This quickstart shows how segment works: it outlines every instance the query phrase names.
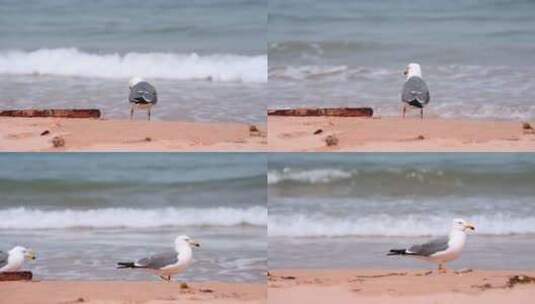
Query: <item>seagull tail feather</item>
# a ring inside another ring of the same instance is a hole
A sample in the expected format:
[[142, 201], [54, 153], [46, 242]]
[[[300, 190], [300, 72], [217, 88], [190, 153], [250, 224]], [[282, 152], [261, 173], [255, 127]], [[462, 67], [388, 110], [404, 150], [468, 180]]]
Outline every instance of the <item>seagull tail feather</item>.
[[387, 254], [388, 256], [397, 255], [405, 255], [407, 254], [406, 249], [391, 249]]
[[118, 262], [117, 264], [117, 268], [119, 269], [130, 268], [136, 268], [135, 263], [133, 262]]

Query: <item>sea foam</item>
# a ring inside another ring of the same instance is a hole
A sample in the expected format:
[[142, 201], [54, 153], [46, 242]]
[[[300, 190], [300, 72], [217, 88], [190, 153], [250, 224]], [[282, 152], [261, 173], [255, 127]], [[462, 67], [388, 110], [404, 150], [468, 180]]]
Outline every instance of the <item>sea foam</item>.
[[20, 207], [0, 210], [0, 229], [54, 229], [77, 228], [154, 228], [171, 226], [229, 226], [244, 225], [265, 226], [267, 222], [267, 212], [266, 208], [258, 206], [247, 208], [228, 208], [224, 207], [200, 209], [192, 208], [185, 208], [181, 209], [175, 208], [147, 209], [121, 208], [111, 208], [80, 210], [75, 209], [47, 210]]
[[[459, 216], [452, 214], [445, 214], [441, 216], [423, 216], [419, 215], [409, 216], [377, 215], [351, 219], [343, 218], [297, 214], [295, 215], [270, 215], [267, 235], [275, 237], [355, 237], [378, 236], [392, 237], [440, 236], [447, 235], [451, 219]], [[504, 214], [496, 214], [494, 215], [486, 215], [474, 216], [467, 219], [475, 224], [477, 235], [535, 234], [535, 217], [516, 217]]]
[[223, 54], [199, 55], [195, 53], [188, 54], [168, 53], [157, 53], [95, 54], [83, 52], [75, 48], [60, 48], [58, 49], [41, 49], [29, 52], [21, 51], [0, 51], [0, 73], [20, 75], [32, 74], [37, 75], [43, 74], [47, 75], [104, 78], [129, 78], [133, 76], [141, 76], [145, 78], [155, 78], [185, 80], [206, 80], [220, 82], [267, 83], [267, 55], [248, 56], [231, 54]]
[[336, 169], [327, 168], [325, 169], [319, 169], [301, 170], [295, 169], [285, 168], [282, 170], [273, 170], [269, 171], [267, 175], [268, 183], [272, 185], [290, 181], [297, 182], [305, 183], [316, 184], [328, 183], [340, 180], [351, 178], [356, 171], [352, 172]]

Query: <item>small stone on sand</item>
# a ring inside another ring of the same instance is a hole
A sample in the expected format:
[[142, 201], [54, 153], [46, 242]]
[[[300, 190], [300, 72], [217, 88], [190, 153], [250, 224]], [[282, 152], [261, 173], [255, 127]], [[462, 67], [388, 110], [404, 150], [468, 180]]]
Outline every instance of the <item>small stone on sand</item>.
[[180, 284], [180, 288], [183, 289], [188, 289], [189, 287], [187, 283], [184, 282]]
[[249, 128], [249, 135], [252, 136], [257, 137], [261, 137], [265, 136], [265, 132], [263, 132], [255, 125], [250, 125]]
[[65, 139], [63, 137], [59, 136], [55, 136], [52, 140], [52, 143], [55, 148], [64, 147], [65, 145]]
[[324, 131], [321, 129], [316, 130], [313, 134], [316, 135], [320, 134]]
[[326, 137], [325, 140], [327, 146], [334, 146], [338, 145], [338, 138], [334, 135], [330, 135]]
[[523, 127], [524, 134], [535, 134], [535, 130], [529, 123], [525, 122], [522, 123], [522, 129]]
[[40, 136], [44, 136], [50, 134], [50, 131], [48, 130], [43, 131], [40, 135]]

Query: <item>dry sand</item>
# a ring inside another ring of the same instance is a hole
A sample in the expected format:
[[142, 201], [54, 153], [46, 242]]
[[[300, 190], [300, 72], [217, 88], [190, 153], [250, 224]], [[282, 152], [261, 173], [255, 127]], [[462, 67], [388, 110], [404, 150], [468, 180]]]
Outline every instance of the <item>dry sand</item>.
[[[65, 119], [51, 118], [11, 118], [1, 117], [0, 122], [0, 151], [145, 151], [159, 151], [163, 152], [178, 151], [262, 151], [267, 149], [265, 126], [257, 125], [259, 132], [251, 132], [249, 125], [233, 123], [204, 123], [136, 120]], [[53, 147], [52, 139], [57, 136], [63, 137], [66, 146], [58, 148]], [[40, 135], [48, 130], [48, 134]]]
[[[268, 116], [268, 142], [270, 151], [289, 152], [329, 152], [333, 151], [384, 152], [459, 152], [463, 151], [478, 152], [516, 152], [535, 151], [535, 130], [525, 130], [522, 122], [514, 121], [462, 120], [430, 118], [421, 119], [417, 118], [408, 118], [404, 119], [391, 117], [376, 118], [328, 117], [292, 117]], [[337, 145], [327, 146], [325, 140], [328, 135], [334, 135], [338, 141]], [[531, 126], [535, 127], [535, 123], [531, 122]], [[321, 128], [321, 133], [315, 134]]]
[[415, 304], [424, 303], [452, 303], [459, 304], [468, 303], [472, 304], [483, 303], [487, 304], [500, 303], [532, 303], [535, 296], [535, 282], [511, 284], [509, 280], [512, 276], [521, 274], [535, 277], [535, 272], [505, 271], [476, 271], [458, 274], [454, 273], [440, 274], [421, 271], [401, 271], [337, 270], [281, 270], [271, 272], [268, 287], [268, 303], [272, 304], [285, 303], [335, 303], [339, 304], [350, 303], [411, 303]]
[[0, 282], [0, 303], [35, 304], [51, 304], [98, 303], [102, 304], [145, 303], [157, 304], [190, 303], [212, 303], [216, 304], [247, 303], [266, 303], [266, 289], [265, 284], [225, 283], [191, 283], [187, 289], [181, 288], [180, 283], [154, 282], [80, 282], [46, 281], [48, 282]]

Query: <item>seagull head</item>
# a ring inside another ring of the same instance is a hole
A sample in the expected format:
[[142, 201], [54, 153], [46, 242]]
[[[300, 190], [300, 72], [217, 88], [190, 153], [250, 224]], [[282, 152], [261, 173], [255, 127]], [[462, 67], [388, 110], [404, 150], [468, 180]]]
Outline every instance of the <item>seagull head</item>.
[[175, 241], [175, 246], [178, 248], [185, 246], [187, 246], [191, 248], [194, 247], [200, 247], [200, 245], [197, 241], [190, 238], [189, 236], [185, 235], [181, 235], [177, 237]]
[[414, 76], [422, 77], [421, 68], [419, 64], [417, 63], [409, 63], [405, 70], [404, 69], [403, 75], [405, 75], [407, 79]]
[[25, 259], [30, 260], [34, 260], [36, 259], [36, 255], [34, 251], [21, 246], [17, 246], [15, 247], [9, 251], [9, 254], [19, 255], [24, 257]]
[[144, 81], [141, 77], [139, 77], [135, 76], [137, 77], [132, 77], [129, 81], [129, 88], [132, 89], [132, 87], [141, 82]]
[[452, 230], [456, 230], [466, 232], [466, 230], [475, 230], [475, 226], [472, 224], [467, 222], [463, 219], [459, 218], [457, 218], [453, 220], [452, 225]]

